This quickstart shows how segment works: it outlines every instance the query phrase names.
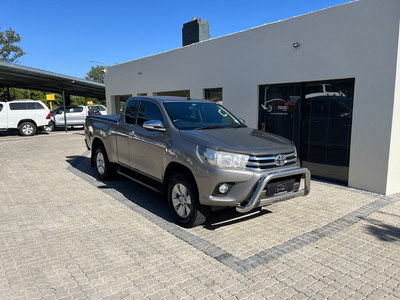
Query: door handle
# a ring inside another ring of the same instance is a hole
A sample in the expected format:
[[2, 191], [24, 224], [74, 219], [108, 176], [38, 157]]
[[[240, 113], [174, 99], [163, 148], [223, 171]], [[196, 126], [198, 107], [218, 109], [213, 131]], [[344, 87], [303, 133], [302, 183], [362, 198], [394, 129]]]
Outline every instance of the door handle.
[[133, 131], [129, 131], [129, 135], [133, 137], [137, 137], [137, 134], [132, 130]]

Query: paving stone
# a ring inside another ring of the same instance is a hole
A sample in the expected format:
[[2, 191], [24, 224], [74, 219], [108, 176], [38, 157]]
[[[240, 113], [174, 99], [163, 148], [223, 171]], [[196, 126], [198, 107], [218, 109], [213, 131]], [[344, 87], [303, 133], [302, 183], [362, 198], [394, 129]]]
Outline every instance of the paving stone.
[[0, 299], [273, 299], [397, 299], [400, 287], [400, 239], [399, 235], [400, 195], [386, 196], [312, 180], [312, 194], [305, 198], [286, 201], [248, 215], [239, 215], [233, 210], [225, 210], [213, 213], [205, 225], [190, 229], [181, 228], [174, 223], [166, 203], [160, 195], [124, 178], [106, 182], [98, 181], [89, 160], [81, 130], [74, 130], [67, 133], [59, 131], [24, 138], [8, 133], [0, 133], [0, 210]]

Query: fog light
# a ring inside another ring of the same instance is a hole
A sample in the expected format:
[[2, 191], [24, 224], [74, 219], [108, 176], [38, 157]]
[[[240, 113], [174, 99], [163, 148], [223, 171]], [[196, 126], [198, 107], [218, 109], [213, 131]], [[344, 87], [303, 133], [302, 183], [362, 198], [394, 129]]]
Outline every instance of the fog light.
[[212, 196], [221, 197], [226, 196], [230, 191], [235, 183], [233, 182], [224, 182], [226, 183], [221, 183], [217, 184], [213, 192]]
[[219, 193], [224, 194], [229, 190], [229, 188], [228, 184], [224, 183], [220, 185], [218, 189]]

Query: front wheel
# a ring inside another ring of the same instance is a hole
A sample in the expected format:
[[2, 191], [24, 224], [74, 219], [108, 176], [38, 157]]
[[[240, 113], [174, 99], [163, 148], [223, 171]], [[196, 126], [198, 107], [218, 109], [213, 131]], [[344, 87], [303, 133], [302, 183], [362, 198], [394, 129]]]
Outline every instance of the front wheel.
[[191, 180], [184, 174], [176, 174], [170, 179], [168, 190], [168, 202], [171, 212], [176, 220], [181, 226], [189, 228], [199, 225], [205, 222], [210, 212], [210, 206], [205, 206], [200, 204], [197, 190], [192, 180]]
[[29, 122], [24, 122], [20, 124], [19, 129], [21, 135], [26, 136], [33, 136], [36, 132], [36, 127], [33, 123]]
[[107, 154], [103, 146], [98, 146], [95, 152], [94, 157], [94, 163], [96, 168], [96, 172], [99, 178], [103, 180], [107, 180], [111, 179], [115, 176], [116, 172], [116, 169], [115, 164], [111, 163], [108, 158]]

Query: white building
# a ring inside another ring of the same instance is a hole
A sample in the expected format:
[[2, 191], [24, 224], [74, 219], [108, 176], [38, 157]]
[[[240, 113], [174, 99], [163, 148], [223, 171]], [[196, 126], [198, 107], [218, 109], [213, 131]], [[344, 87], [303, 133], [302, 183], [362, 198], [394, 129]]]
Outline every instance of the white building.
[[193, 98], [203, 98], [213, 92], [223, 97], [223, 105], [237, 116], [245, 119], [248, 126], [278, 133], [294, 140], [298, 148], [303, 165], [309, 167], [313, 175], [343, 182], [349, 186], [389, 195], [400, 191], [400, 99], [399, 38], [400, 0], [360, 0], [225, 36], [193, 44], [171, 51], [109, 67], [106, 73], [106, 91], [107, 105], [113, 114], [119, 113], [119, 102], [122, 97], [141, 95], [189, 95]]

